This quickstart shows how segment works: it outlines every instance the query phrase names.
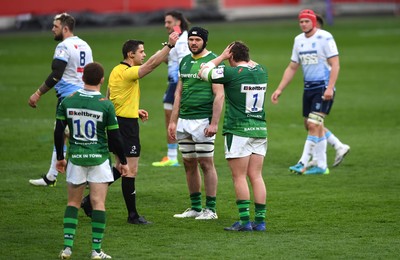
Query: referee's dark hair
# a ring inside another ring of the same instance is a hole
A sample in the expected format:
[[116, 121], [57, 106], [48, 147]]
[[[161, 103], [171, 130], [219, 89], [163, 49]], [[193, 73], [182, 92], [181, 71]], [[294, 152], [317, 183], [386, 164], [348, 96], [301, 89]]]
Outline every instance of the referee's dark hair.
[[139, 45], [143, 45], [144, 43], [143, 41], [137, 40], [127, 40], [124, 44], [122, 48], [123, 59], [124, 58], [125, 60], [128, 56], [128, 52], [133, 51], [131, 52], [135, 53], [139, 47]]
[[104, 76], [104, 70], [101, 64], [96, 62], [95, 62], [87, 64], [84, 68], [84, 70], [82, 78], [85, 84], [92, 86], [96, 86], [100, 84], [101, 81]]

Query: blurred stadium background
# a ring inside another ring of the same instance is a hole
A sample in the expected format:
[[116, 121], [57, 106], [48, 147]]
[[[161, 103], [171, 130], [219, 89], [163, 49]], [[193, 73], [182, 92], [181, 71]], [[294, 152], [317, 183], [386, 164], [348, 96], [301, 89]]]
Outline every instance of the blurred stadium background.
[[17, 5], [14, 1], [0, 0], [1, 7], [0, 12], [0, 30], [15, 30], [48, 29], [51, 25], [54, 14], [62, 12], [69, 12], [75, 16], [80, 27], [85, 26], [109, 26], [132, 25], [144, 25], [158, 23], [163, 19], [163, 14], [166, 10], [175, 9], [181, 10], [191, 21], [227, 21], [253, 19], [284, 18], [293, 17], [300, 9], [310, 8], [323, 15], [326, 19], [328, 24], [333, 24], [335, 16], [362, 15], [371, 15], [371, 14], [396, 16], [400, 14], [400, 0], [171, 0], [167, 1], [161, 0], [148, 1], [120, 0], [111, 1], [105, 0], [88, 0], [84, 1], [78, 0], [63, 1], [43, 0], [34, 1], [30, 0], [19, 0]]

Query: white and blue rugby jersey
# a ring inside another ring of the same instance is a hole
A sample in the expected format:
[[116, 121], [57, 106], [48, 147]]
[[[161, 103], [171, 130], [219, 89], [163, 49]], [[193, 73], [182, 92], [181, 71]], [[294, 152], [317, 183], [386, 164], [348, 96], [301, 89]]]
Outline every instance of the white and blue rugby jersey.
[[168, 58], [168, 74], [169, 82], [173, 83], [177, 83], [178, 81], [179, 64], [183, 57], [191, 53], [190, 52], [188, 45], [188, 35], [187, 31], [184, 31], [180, 36], [174, 47], [170, 52]]
[[84, 84], [82, 80], [83, 70], [84, 66], [89, 63], [93, 62], [92, 51], [89, 45], [84, 41], [77, 36], [73, 36], [66, 39], [57, 45], [53, 58], [54, 59], [58, 59], [67, 62], [67, 65], [61, 79], [54, 87], [58, 98], [61, 99], [71, 94], [79, 89], [82, 89]]
[[327, 59], [339, 55], [337, 47], [333, 37], [330, 33], [324, 30], [318, 29], [314, 35], [308, 38], [303, 33], [295, 37], [291, 59], [292, 61], [302, 65], [304, 80], [304, 89], [313, 89], [327, 86], [329, 81], [331, 67], [328, 65]]

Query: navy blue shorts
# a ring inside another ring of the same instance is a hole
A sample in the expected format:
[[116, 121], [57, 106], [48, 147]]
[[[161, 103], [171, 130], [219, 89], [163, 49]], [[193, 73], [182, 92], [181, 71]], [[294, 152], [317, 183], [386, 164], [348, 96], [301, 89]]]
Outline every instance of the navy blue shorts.
[[330, 111], [333, 104], [335, 93], [332, 100], [326, 101], [323, 100], [322, 97], [325, 91], [325, 88], [318, 88], [316, 89], [308, 90], [304, 90], [303, 97], [303, 117], [308, 117], [309, 113], [312, 112], [320, 112], [325, 114], [328, 115]]
[[168, 87], [164, 95], [163, 99], [163, 103], [167, 103], [172, 104], [174, 103], [174, 96], [177, 84], [176, 82], [169, 82]]
[[121, 133], [124, 150], [126, 157], [139, 157], [140, 155], [141, 148], [139, 136], [139, 129], [138, 118], [131, 118], [117, 117], [120, 133]]

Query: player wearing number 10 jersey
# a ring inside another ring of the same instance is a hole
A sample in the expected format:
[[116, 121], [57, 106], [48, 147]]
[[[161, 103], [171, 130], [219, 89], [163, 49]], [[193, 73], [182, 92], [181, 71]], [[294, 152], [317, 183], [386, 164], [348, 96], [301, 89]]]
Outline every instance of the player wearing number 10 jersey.
[[[204, 65], [198, 74], [202, 79], [210, 82], [223, 84], [225, 92], [225, 112], [223, 130], [225, 137], [225, 155], [231, 170], [235, 189], [237, 206], [239, 213], [239, 220], [224, 230], [231, 231], [265, 231], [266, 201], [266, 189], [262, 174], [263, 163], [267, 150], [267, 128], [265, 116], [264, 103], [268, 77], [266, 68], [250, 60], [249, 49], [243, 42], [235, 41], [228, 46], [221, 55]], [[250, 222], [250, 192], [247, 177], [251, 183], [254, 197], [255, 215], [254, 222]], [[231, 67], [215, 67], [224, 60], [228, 60]]]
[[[57, 159], [56, 168], [61, 172], [66, 172], [66, 179], [68, 187], [68, 200], [64, 215], [64, 246], [59, 255], [61, 259], [70, 259], [72, 253], [78, 220], [78, 212], [83, 194], [88, 183], [93, 206], [92, 215], [92, 255], [91, 259], [109, 259], [113, 258], [102, 251], [102, 244], [106, 223], [106, 211], [105, 202], [108, 189], [108, 184], [114, 180], [113, 174], [110, 166], [108, 144], [114, 148], [121, 164], [117, 166], [123, 176], [127, 174], [128, 168], [127, 161], [123, 151], [122, 141], [113, 104], [100, 93], [100, 87], [104, 81], [104, 69], [100, 63], [91, 63], [84, 67], [83, 80], [85, 84], [83, 89], [79, 90], [63, 100], [57, 108], [56, 125], [54, 133], [54, 140], [57, 152]], [[68, 166], [63, 154], [63, 133], [67, 124], [70, 129], [68, 156]]]
[[[83, 88], [83, 83], [82, 78], [84, 66], [93, 62], [92, 51], [90, 47], [85, 41], [74, 35], [75, 19], [70, 15], [66, 13], [62, 13], [55, 16], [54, 18], [52, 31], [54, 35], [54, 40], [60, 41], [55, 50], [51, 67], [52, 71], [48, 77], [34, 94], [32, 94], [29, 100], [29, 105], [34, 108], [36, 107], [40, 97], [54, 87], [59, 104], [63, 98], [68, 96], [78, 90]], [[39, 186], [54, 186], [55, 184], [58, 173], [55, 168], [56, 158], [56, 153], [54, 149], [50, 167], [47, 174], [45, 174], [41, 179], [32, 179], [29, 181], [32, 185]]]
[[[109, 153], [106, 130], [113, 130], [119, 128], [113, 104], [99, 92], [90, 91], [81, 89], [62, 101], [57, 110], [57, 119], [63, 120], [67, 121], [70, 131], [68, 157], [71, 162], [75, 165], [87, 166], [100, 165], [109, 158]], [[112, 177], [108, 182], [113, 181]]]

